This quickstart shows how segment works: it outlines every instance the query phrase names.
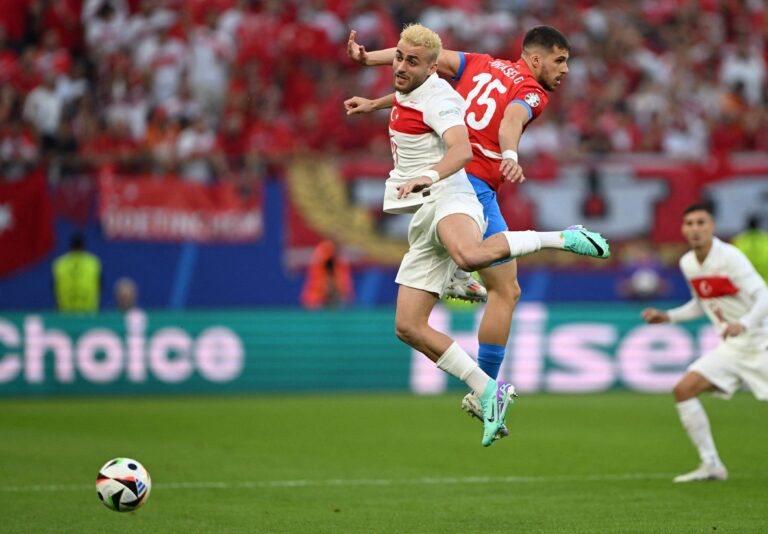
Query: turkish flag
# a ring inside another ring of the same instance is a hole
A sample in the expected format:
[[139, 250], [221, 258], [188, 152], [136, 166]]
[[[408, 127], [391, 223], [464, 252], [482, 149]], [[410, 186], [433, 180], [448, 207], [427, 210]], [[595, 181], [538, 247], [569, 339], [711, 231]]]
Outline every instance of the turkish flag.
[[53, 214], [45, 178], [42, 173], [35, 173], [19, 181], [7, 183], [0, 181], [0, 276], [28, 265], [38, 260], [51, 250], [54, 244]]
[[735, 295], [739, 292], [739, 288], [735, 286], [728, 276], [710, 276], [691, 279], [691, 282], [698, 297], [702, 299], [708, 299]]

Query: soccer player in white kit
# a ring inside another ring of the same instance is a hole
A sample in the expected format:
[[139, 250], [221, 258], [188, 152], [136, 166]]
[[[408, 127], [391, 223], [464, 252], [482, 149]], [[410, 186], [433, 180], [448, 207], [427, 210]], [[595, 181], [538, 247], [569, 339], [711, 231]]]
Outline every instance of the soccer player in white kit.
[[[482, 208], [463, 168], [473, 157], [465, 121], [465, 101], [448, 83], [437, 76], [437, 59], [442, 48], [439, 35], [416, 23], [402, 30], [393, 61], [395, 96], [390, 113], [389, 130], [394, 166], [386, 182], [384, 211], [388, 213], [414, 213], [409, 228], [409, 249], [402, 261], [396, 280], [399, 285], [395, 325], [398, 338], [427, 356], [441, 369], [462, 380], [479, 395], [483, 416], [483, 446], [491, 445], [503, 424], [514, 390], [513, 385], [490, 378], [455, 341], [428, 325], [428, 317], [457, 265], [470, 272], [499, 260], [535, 252], [544, 246], [569, 250], [591, 256], [609, 254], [608, 243], [599, 235], [580, 228], [557, 232], [502, 232], [483, 240], [485, 225]], [[349, 114], [353, 114], [366, 99], [355, 97], [344, 102]]]
[[673, 391], [682, 425], [699, 453], [701, 464], [694, 471], [675, 477], [674, 482], [688, 482], [706, 480], [727, 480], [727, 471], [716, 450], [707, 415], [697, 397], [705, 391], [712, 391], [727, 399], [745, 383], [758, 400], [768, 400], [768, 287], [744, 254], [733, 246], [714, 237], [715, 224], [711, 208], [705, 204], [695, 204], [685, 210], [682, 232], [692, 249], [681, 258], [680, 267], [690, 287], [693, 298], [683, 306], [666, 311], [650, 308], [642, 310], [642, 319], [651, 324], [691, 320], [706, 314], [722, 335], [722, 341], [718, 346], [692, 363]]

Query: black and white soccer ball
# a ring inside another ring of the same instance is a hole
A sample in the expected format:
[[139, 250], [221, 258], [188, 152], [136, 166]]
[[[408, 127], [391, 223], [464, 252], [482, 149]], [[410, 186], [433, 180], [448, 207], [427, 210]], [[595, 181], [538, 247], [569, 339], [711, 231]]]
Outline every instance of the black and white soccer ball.
[[116, 458], [107, 462], [99, 471], [96, 481], [96, 489], [99, 498], [106, 507], [116, 512], [126, 512], [136, 510], [148, 500], [151, 488], [151, 480], [149, 474], [142, 464], [135, 460], [128, 458]]

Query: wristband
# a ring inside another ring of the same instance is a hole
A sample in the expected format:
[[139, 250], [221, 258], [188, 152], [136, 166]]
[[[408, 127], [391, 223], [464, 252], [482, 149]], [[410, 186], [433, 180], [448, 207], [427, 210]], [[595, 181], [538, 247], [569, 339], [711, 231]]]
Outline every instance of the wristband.
[[502, 159], [511, 159], [515, 161], [516, 162], [518, 162], [518, 155], [516, 151], [515, 150], [507, 149], [502, 152]]
[[439, 174], [436, 170], [432, 169], [428, 169], [428, 170], [422, 172], [421, 175], [430, 178], [433, 184], [440, 180], [440, 178]]

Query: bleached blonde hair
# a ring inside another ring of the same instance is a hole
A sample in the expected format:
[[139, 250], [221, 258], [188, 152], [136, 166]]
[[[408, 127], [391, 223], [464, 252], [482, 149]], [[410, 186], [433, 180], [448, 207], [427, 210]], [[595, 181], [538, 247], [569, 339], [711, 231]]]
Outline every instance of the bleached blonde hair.
[[418, 23], [405, 25], [400, 35], [400, 39], [414, 46], [422, 46], [430, 52], [430, 56], [433, 61], [436, 61], [442, 49], [442, 41], [437, 33]]

